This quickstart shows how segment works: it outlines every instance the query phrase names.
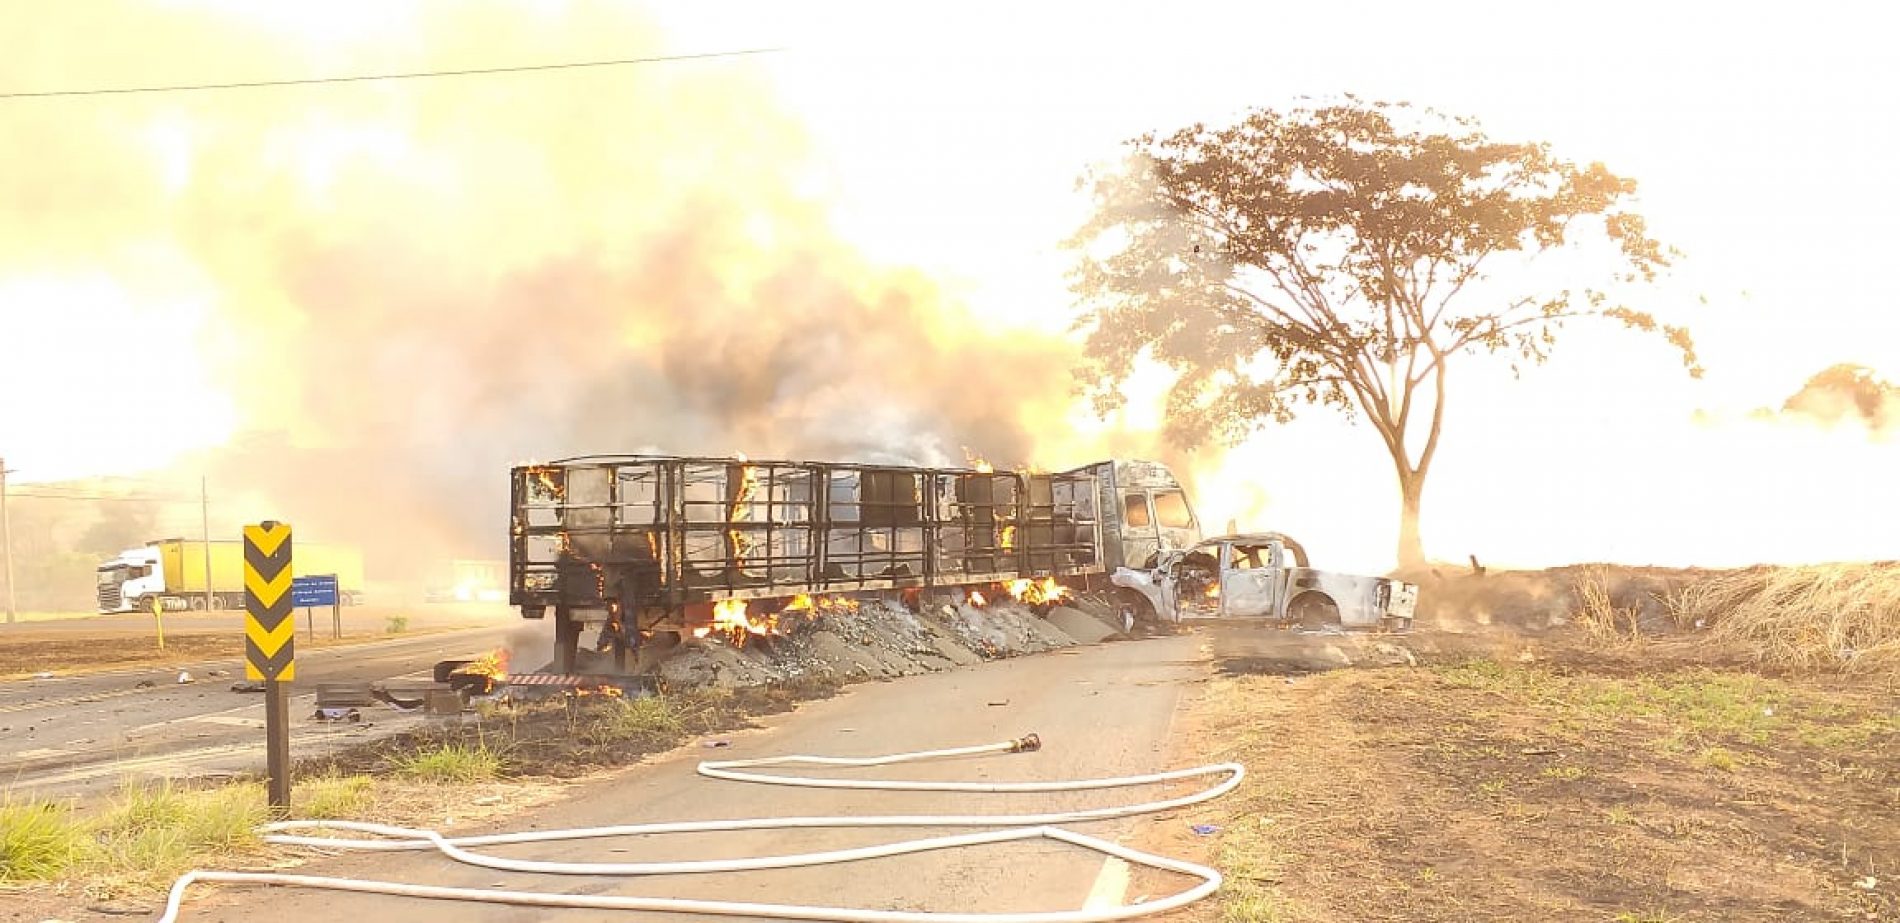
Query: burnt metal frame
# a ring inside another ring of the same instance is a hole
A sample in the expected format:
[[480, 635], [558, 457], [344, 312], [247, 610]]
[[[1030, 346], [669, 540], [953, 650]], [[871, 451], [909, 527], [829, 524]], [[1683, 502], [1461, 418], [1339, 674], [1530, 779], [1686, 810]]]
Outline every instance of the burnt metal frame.
[[[510, 603], [528, 612], [620, 608], [634, 613], [636, 629], [655, 626], [690, 603], [916, 587], [956, 586], [1099, 573], [1105, 565], [1096, 476], [1082, 471], [1048, 474], [842, 463], [635, 455], [586, 457], [517, 467], [511, 471]], [[573, 496], [597, 471], [599, 497]], [[633, 498], [625, 493], [634, 484], [644, 485]]]

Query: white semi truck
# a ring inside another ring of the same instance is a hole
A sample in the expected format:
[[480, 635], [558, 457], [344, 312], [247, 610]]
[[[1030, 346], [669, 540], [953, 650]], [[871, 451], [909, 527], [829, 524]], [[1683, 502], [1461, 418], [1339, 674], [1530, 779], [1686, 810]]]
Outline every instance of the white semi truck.
[[[204, 541], [173, 538], [150, 542], [146, 546], [127, 550], [100, 565], [96, 572], [98, 609], [102, 613], [149, 611], [155, 599], [167, 611], [206, 609], [207, 600], [214, 609], [238, 609], [244, 606], [243, 546], [241, 541]], [[361, 552], [355, 547], [294, 541], [293, 548], [293, 575], [334, 575], [338, 578], [339, 602], [348, 605], [358, 603], [364, 580]]]

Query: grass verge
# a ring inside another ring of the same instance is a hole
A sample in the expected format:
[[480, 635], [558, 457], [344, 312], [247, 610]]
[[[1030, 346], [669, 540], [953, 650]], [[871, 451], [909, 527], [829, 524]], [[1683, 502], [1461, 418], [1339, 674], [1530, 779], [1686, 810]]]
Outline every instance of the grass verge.
[[1894, 676], [1763, 676], [1746, 670], [1670, 665], [1593, 651], [1531, 660], [1462, 659], [1415, 669], [1343, 670], [1301, 678], [1246, 676], [1217, 679], [1183, 722], [1198, 758], [1234, 759], [1249, 766], [1249, 778], [1230, 800], [1212, 804], [1183, 820], [1220, 828], [1206, 848], [1228, 877], [1217, 912], [1228, 923], [1545, 919], [1674, 921], [1900, 919], [1900, 708]]

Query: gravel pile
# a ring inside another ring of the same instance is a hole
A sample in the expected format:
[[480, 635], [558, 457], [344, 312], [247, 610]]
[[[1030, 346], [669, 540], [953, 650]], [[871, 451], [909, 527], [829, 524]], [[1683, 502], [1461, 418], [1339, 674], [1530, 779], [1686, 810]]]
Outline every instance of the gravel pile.
[[925, 600], [915, 612], [894, 600], [869, 599], [854, 610], [833, 608], [779, 636], [748, 635], [737, 644], [723, 636], [687, 640], [671, 648], [642, 651], [641, 665], [668, 687], [742, 687], [812, 678], [851, 680], [898, 677], [1099, 641], [1116, 633], [1107, 620], [1075, 608], [1057, 607], [1048, 619], [1011, 600], [980, 607], [948, 599]]

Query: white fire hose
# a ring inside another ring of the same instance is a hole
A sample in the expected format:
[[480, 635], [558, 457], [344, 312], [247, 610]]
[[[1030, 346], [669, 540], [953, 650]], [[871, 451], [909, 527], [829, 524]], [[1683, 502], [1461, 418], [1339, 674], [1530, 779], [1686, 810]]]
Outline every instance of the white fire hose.
[[[160, 923], [176, 922], [186, 890], [196, 882], [278, 885], [412, 897], [544, 907], [692, 913], [857, 923], [1093, 923], [1155, 915], [1198, 901], [1218, 889], [1222, 876], [1212, 868], [1145, 852], [1050, 825], [1133, 816], [1210, 801], [1238, 787], [1246, 770], [1238, 763], [1224, 763], [1138, 776], [1045, 782], [1013, 782], [862, 780], [772, 775], [744, 770], [787, 765], [863, 767], [1040, 749], [1040, 740], [1033, 734], [1019, 740], [970, 747], [863, 758], [792, 756], [699, 763], [698, 773], [714, 779], [801, 787], [869, 790], [998, 793], [1063, 792], [1141, 786], [1209, 776], [1226, 776], [1214, 785], [1185, 796], [1128, 805], [1038, 814], [990, 815], [821, 816], [670, 822], [449, 838], [430, 830], [346, 821], [284, 821], [261, 826], [265, 842], [343, 850], [384, 851], [435, 850], [459, 862], [501, 870], [565, 875], [628, 876], [728, 872], [805, 867], [1019, 840], [1050, 839], [1092, 850], [1134, 864], [1199, 878], [1199, 883], [1174, 894], [1136, 904], [1063, 911], [980, 913], [881, 910], [615, 895], [587, 895], [437, 886], [327, 876], [193, 870], [173, 884]], [[556, 862], [499, 857], [470, 849], [505, 844], [675, 833], [802, 828], [849, 828], [854, 827], [995, 827], [1003, 829], [830, 851], [764, 857], [633, 863]], [[296, 835], [297, 830], [349, 831], [385, 838], [365, 839]]]

